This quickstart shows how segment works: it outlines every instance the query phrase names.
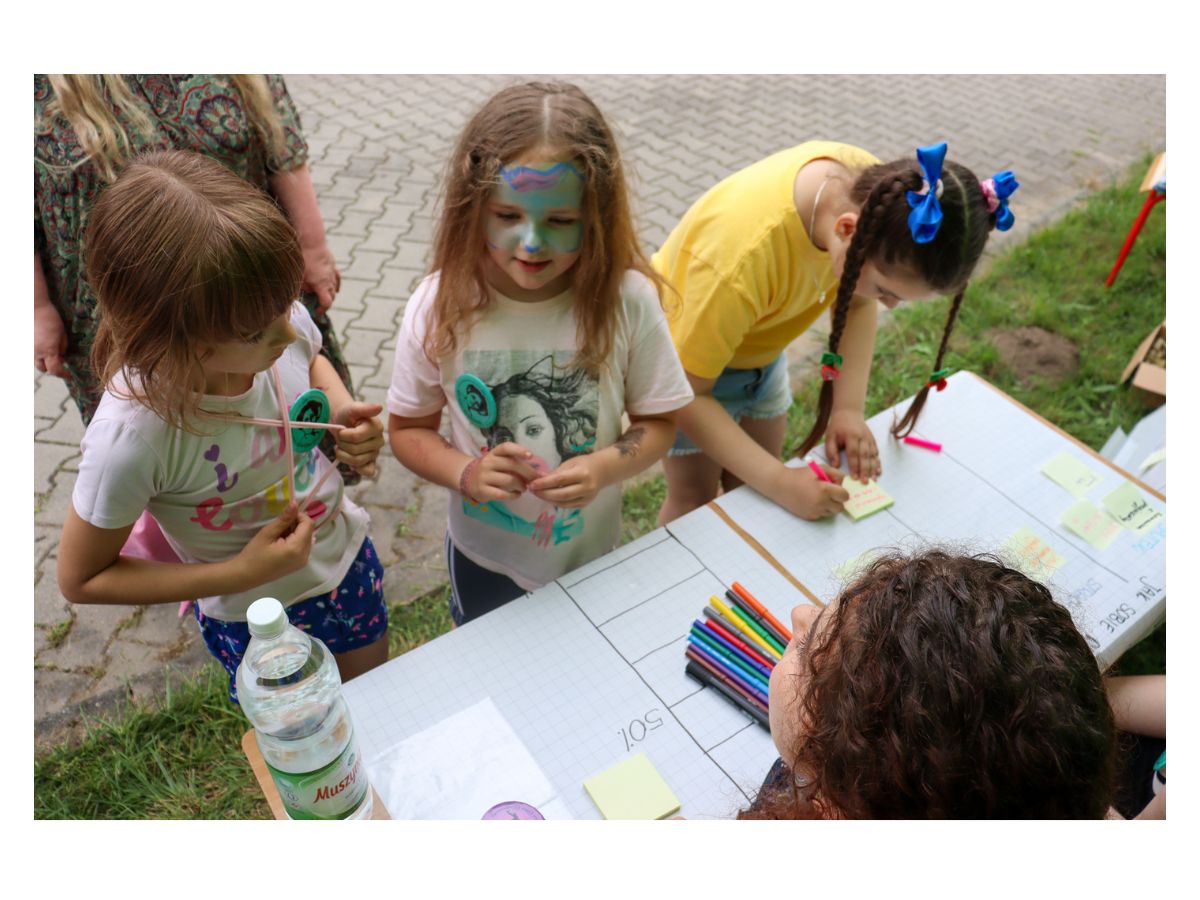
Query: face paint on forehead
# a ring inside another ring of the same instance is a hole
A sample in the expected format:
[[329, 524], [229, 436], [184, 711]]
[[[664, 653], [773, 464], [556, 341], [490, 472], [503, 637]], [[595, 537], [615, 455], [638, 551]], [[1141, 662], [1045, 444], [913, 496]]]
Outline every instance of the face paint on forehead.
[[520, 166], [502, 167], [500, 171], [503, 180], [495, 185], [493, 192], [493, 202], [519, 209], [522, 214], [521, 221], [508, 222], [491, 217], [487, 228], [487, 240], [491, 249], [514, 253], [521, 246], [527, 254], [537, 254], [546, 248], [555, 253], [574, 253], [580, 248], [583, 230], [582, 219], [567, 223], [554, 222], [552, 212], [580, 213], [583, 198], [584, 178], [579, 169], [571, 162], [559, 162], [547, 168]]

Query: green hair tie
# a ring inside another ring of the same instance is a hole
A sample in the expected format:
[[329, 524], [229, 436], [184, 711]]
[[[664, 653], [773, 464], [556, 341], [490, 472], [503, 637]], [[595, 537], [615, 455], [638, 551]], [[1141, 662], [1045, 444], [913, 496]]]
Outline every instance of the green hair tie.
[[841, 355], [827, 351], [822, 354], [819, 362], [823, 365], [841, 366], [843, 363], [843, 358]]

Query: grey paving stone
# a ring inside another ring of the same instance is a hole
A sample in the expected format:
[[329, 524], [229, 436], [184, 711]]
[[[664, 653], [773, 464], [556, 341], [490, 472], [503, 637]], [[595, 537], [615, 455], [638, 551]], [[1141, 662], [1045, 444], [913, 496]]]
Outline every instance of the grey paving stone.
[[47, 493], [52, 488], [54, 476], [65, 461], [81, 456], [78, 446], [47, 442], [43, 439], [39, 439], [37, 451], [34, 455], [34, 494]]
[[71, 617], [71, 604], [62, 595], [58, 587], [56, 569], [56, 565], [45, 565], [40, 575], [35, 574], [34, 597], [34, 611], [33, 620], [34, 624], [52, 627]]
[[359, 249], [354, 252], [351, 262], [343, 273], [343, 277], [375, 280], [379, 278], [381, 269], [384, 264], [393, 258], [393, 254]]
[[382, 271], [383, 276], [379, 284], [371, 290], [371, 297], [387, 298], [407, 300], [425, 275], [424, 270], [418, 269], [385, 267]]
[[34, 667], [34, 720], [39, 723], [48, 717], [65, 709], [70, 703], [73, 697], [81, 692], [94, 681], [91, 675], [66, 672]]
[[[366, 309], [349, 327], [346, 335], [353, 334], [353, 330], [370, 329], [385, 332], [390, 335], [395, 334], [396, 330], [400, 324], [400, 317], [404, 307], [404, 300], [393, 300], [372, 294], [370, 302], [366, 305]], [[358, 355], [357, 349], [354, 355]]]
[[57, 419], [64, 409], [68, 402], [74, 410], [65, 381], [60, 378], [43, 373], [39, 373], [35, 379], [34, 404], [34, 415], [51, 419]]
[[84, 435], [86, 429], [73, 403], [71, 403], [69, 408], [60, 415], [49, 428], [35, 433], [35, 438], [39, 443], [48, 444], [62, 444], [77, 449]]

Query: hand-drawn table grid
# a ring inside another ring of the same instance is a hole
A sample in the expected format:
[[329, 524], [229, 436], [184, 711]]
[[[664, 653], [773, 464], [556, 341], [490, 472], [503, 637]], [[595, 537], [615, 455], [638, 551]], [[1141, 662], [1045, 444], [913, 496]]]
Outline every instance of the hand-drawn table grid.
[[960, 371], [950, 378], [947, 391], [932, 394], [920, 419], [919, 435], [944, 444], [940, 454], [896, 441], [888, 434], [894, 411], [903, 411], [908, 401], [873, 417], [868, 423], [879, 444], [883, 474], [880, 484], [895, 498], [894, 506], [856, 523], [844, 515], [820, 522], [804, 522], [752, 490], [739, 490], [718, 499], [715, 503], [820, 598], [832, 598], [843, 584], [833, 570], [871, 548], [894, 546], [909, 550], [932, 544], [955, 547], [965, 552], [999, 552], [1017, 531], [1026, 526], [1066, 560], [1047, 583], [1057, 599], [1068, 607], [1105, 668], [1165, 618], [1165, 502], [1135, 483], [1135, 488], [1163, 517], [1141, 534], [1125, 530], [1102, 552], [1063, 526], [1060, 518], [1077, 499], [1041, 472], [1042, 466], [1062, 451], [1068, 453], [1100, 478], [1085, 497], [1097, 506], [1129, 476], [1040, 421], [973, 374]]
[[1065, 448], [1102, 477], [1088, 497], [1097, 503], [1124, 478], [975, 378], [961, 373], [951, 379], [951, 391], [933, 397], [922, 420], [922, 433], [947, 445], [940, 455], [884, 440], [891, 411], [870, 420], [883, 454], [885, 486], [896, 499], [895, 507], [856, 523], [843, 516], [819, 524], [801, 521], [746, 487], [719, 498], [722, 512], [794, 576], [788, 579], [712, 508], [701, 508], [502, 608], [366, 673], [345, 686], [367, 764], [388, 747], [489, 696], [545, 772], [562, 803], [579, 819], [600, 816], [581, 783], [633, 753], [644, 751], [682, 802], [681, 813], [691, 818], [730, 817], [749, 802], [777, 753], [769, 733], [713, 690], [691, 681], [684, 671], [688, 629], [712, 596], [739, 580], [785, 624], [794, 604], [808, 602], [796, 579], [825, 601], [841, 586], [831, 569], [873, 547], [948, 542], [967, 550], [996, 549], [1022, 526], [1029, 526], [1068, 560], [1050, 584], [1082, 623], [1091, 627], [1122, 602], [1136, 607], [1135, 622], [1114, 623], [1113, 633], [1091, 637], [1103, 664], [1145, 633], [1165, 611], [1163, 591], [1129, 602], [1145, 584], [1163, 586], [1165, 521], [1135, 539], [1125, 535], [1101, 553], [1063, 529], [1057, 519], [1075, 499], [1040, 473], [1040, 465]]

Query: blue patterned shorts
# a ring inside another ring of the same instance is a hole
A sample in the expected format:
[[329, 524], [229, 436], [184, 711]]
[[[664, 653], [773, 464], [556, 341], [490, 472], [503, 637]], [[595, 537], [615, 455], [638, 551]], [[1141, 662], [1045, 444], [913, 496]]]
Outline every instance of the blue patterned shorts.
[[[332, 653], [337, 654], [372, 644], [387, 633], [388, 615], [382, 589], [383, 569], [370, 538], [364, 541], [343, 580], [335, 590], [305, 599], [286, 608], [291, 624], [325, 643]], [[229, 676], [229, 697], [237, 703], [235, 675], [250, 639], [247, 623], [243, 621], [226, 621], [203, 615], [197, 603], [194, 608], [203, 638], [211, 654], [223, 665]]]

